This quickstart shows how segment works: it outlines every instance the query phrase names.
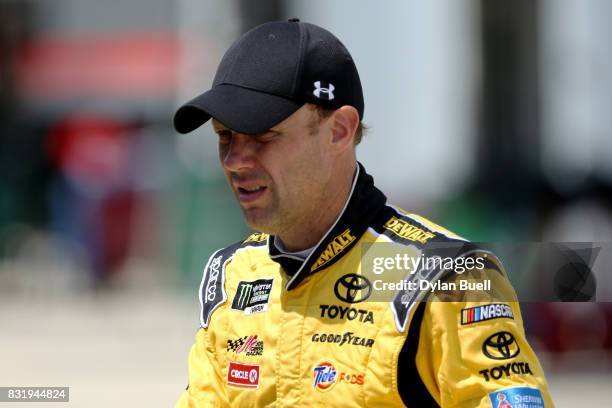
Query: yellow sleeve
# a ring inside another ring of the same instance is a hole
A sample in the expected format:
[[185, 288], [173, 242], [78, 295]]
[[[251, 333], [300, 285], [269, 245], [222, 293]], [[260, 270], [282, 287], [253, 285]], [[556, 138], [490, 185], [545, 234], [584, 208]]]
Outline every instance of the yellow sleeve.
[[192, 408], [225, 407], [229, 406], [228, 400], [221, 371], [218, 365], [217, 359], [209, 338], [209, 334], [206, 329], [202, 328], [197, 331], [195, 343], [190, 350], [188, 361], [189, 373], [189, 384], [187, 388], [181, 395], [174, 408]]
[[519, 406], [528, 406], [534, 408], [553, 407], [543, 370], [535, 354], [526, 339], [519, 305], [513, 290], [504, 273], [494, 270], [485, 270], [484, 276], [490, 279], [494, 292], [487, 299], [476, 301], [449, 301], [429, 300], [426, 305], [421, 326], [416, 359], [417, 370], [426, 388], [439, 405], [444, 408], [486, 408], [505, 408]]

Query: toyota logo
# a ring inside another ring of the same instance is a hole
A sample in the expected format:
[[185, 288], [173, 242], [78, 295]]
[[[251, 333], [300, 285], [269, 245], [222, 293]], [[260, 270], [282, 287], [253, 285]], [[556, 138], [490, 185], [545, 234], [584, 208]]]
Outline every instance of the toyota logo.
[[336, 281], [334, 288], [334, 292], [337, 298], [348, 303], [358, 303], [364, 301], [370, 297], [372, 290], [371, 282], [366, 278], [364, 276], [352, 273], [350, 273], [343, 276]]
[[502, 331], [503, 332], [498, 332], [490, 336], [484, 341], [482, 350], [486, 356], [492, 359], [499, 360], [509, 359], [519, 355], [520, 349], [514, 337], [510, 332]]

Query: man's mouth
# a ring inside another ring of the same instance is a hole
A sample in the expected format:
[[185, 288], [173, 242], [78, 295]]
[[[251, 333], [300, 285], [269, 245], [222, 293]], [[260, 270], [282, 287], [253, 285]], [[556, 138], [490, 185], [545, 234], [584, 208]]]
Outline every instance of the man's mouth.
[[268, 188], [265, 186], [255, 186], [251, 187], [237, 187], [238, 197], [239, 201], [243, 203], [249, 203], [254, 201], [261, 197]]
[[256, 192], [265, 188], [264, 186], [255, 186], [257, 187], [252, 187], [248, 188], [238, 187], [239, 192], [244, 193], [252, 193]]

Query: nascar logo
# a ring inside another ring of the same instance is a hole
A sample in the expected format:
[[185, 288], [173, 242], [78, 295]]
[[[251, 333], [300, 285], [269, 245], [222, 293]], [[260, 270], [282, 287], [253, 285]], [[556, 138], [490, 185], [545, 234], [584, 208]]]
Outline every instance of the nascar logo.
[[489, 304], [470, 308], [462, 309], [461, 319], [462, 325], [465, 325], [482, 321], [500, 318], [505, 318], [514, 319], [513, 313], [511, 307], [506, 304]]

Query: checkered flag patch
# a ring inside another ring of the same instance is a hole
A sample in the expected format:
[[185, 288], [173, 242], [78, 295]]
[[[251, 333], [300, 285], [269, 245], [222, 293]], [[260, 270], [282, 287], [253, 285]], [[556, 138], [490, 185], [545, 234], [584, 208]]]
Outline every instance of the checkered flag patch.
[[248, 337], [247, 335], [236, 340], [227, 339], [227, 347], [228, 351], [234, 352], [240, 348], [245, 342]]

